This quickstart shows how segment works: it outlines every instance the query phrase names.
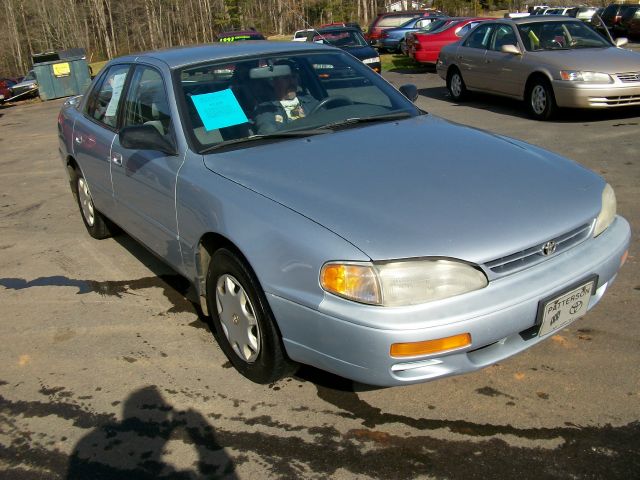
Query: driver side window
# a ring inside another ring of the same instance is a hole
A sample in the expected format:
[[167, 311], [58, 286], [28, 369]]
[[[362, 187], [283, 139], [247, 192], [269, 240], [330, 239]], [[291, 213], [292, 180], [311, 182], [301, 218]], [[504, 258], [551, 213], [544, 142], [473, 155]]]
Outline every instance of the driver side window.
[[470, 35], [466, 40], [463, 45], [463, 46], [471, 48], [484, 49], [484, 50], [488, 49], [489, 43], [494, 26], [492, 25], [479, 25]]
[[128, 92], [124, 108], [123, 121], [122, 127], [145, 125], [150, 125], [157, 129], [161, 135], [166, 136], [171, 132], [171, 114], [163, 80], [161, 75], [155, 68], [144, 66], [137, 66], [134, 72], [131, 87]]

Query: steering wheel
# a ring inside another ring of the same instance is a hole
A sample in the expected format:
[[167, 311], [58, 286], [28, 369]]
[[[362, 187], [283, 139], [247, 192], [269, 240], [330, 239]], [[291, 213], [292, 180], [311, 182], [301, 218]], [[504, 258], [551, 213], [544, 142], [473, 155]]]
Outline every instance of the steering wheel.
[[348, 97], [339, 95], [340, 96], [333, 96], [327, 97], [322, 100], [314, 107], [310, 113], [310, 115], [317, 113], [320, 109], [328, 109], [328, 105], [332, 105], [335, 107], [340, 106], [353, 105], [353, 101]]

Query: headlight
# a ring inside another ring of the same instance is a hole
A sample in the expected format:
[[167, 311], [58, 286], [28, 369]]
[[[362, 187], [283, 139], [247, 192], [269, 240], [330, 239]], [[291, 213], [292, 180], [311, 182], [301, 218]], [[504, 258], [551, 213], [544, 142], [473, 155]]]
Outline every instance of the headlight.
[[594, 237], [597, 236], [607, 229], [615, 217], [617, 209], [617, 203], [615, 193], [612, 187], [607, 183], [602, 192], [602, 203], [600, 212], [596, 220], [596, 223], [594, 231]]
[[352, 300], [363, 303], [386, 306], [405, 306], [425, 303], [451, 297], [483, 288], [487, 285], [487, 278], [480, 270], [461, 262], [448, 260], [430, 260], [407, 260], [384, 263], [364, 263], [332, 262], [324, 265], [320, 275], [320, 281], [322, 288], [331, 293]]
[[378, 55], [377, 57], [373, 57], [362, 60], [363, 63], [365, 64], [369, 64], [376, 63], [380, 62], [380, 58]]
[[609, 74], [597, 72], [580, 71], [562, 70], [560, 74], [561, 79], [567, 81], [571, 81], [591, 83], [613, 83], [613, 79]]

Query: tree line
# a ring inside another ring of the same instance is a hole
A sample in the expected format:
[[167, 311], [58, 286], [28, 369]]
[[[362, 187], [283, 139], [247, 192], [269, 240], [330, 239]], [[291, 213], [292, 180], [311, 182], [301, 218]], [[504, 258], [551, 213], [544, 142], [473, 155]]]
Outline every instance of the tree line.
[[[31, 66], [32, 54], [78, 47], [85, 48], [89, 62], [108, 59], [133, 52], [214, 41], [216, 33], [225, 30], [254, 28], [267, 35], [289, 34], [296, 30], [327, 23], [355, 21], [365, 27], [391, 2], [387, 0], [0, 0], [3, 13], [0, 24], [6, 33], [4, 48], [0, 50], [0, 76], [17, 76], [25, 73]], [[475, 0], [433, 0], [433, 5], [460, 15], [465, 9], [475, 10], [479, 2]]]

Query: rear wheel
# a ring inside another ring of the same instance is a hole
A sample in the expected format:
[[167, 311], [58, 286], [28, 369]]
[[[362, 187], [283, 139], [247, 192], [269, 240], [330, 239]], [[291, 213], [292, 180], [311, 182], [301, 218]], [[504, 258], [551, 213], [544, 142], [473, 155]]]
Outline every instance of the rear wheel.
[[452, 68], [447, 77], [447, 87], [451, 96], [454, 101], [460, 101], [464, 100], [467, 95], [467, 90], [464, 81], [460, 72], [457, 68]]
[[230, 250], [220, 248], [212, 257], [207, 276], [207, 299], [218, 342], [221, 348], [234, 367], [244, 376], [257, 383], [271, 383], [295, 371], [296, 365], [286, 355], [278, 328], [265, 296], [255, 276], [244, 260]]
[[531, 117], [537, 120], [547, 120], [553, 117], [557, 110], [553, 90], [548, 80], [541, 78], [537, 78], [532, 80], [527, 91], [526, 100], [529, 113]]
[[76, 180], [75, 184], [77, 201], [79, 206], [84, 225], [91, 236], [96, 239], [103, 239], [111, 236], [111, 232], [109, 226], [109, 221], [95, 208], [88, 184], [80, 171], [76, 169]]

